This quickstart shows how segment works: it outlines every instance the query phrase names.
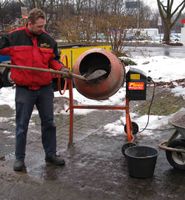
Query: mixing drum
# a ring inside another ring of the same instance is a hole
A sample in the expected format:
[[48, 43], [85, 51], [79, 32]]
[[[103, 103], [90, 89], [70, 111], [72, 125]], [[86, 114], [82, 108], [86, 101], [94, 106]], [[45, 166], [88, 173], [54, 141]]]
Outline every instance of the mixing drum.
[[[104, 100], [108, 98], [117, 92], [122, 85], [123, 85], [125, 76], [125, 70], [124, 66], [118, 58], [112, 53], [103, 49], [98, 48], [94, 48], [87, 51], [80, 55], [75, 64], [73, 67], [73, 72], [79, 75], [85, 76], [89, 76], [91, 73], [96, 74], [97, 71], [97, 79], [93, 79], [93, 81], [87, 81], [76, 79], [74, 79], [74, 83], [77, 90], [83, 95], [88, 98], [98, 100]], [[98, 76], [99, 71], [100, 73], [103, 71], [107, 72], [102, 76]]]

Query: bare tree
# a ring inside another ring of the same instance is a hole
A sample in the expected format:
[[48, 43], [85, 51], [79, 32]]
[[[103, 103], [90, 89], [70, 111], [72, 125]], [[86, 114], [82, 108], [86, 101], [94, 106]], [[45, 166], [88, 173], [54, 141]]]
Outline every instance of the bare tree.
[[[0, 25], [10, 21], [10, 20], [15, 21], [16, 16], [15, 13], [21, 10], [21, 6], [27, 7], [29, 10], [35, 7], [41, 8], [46, 12], [47, 18], [47, 29], [53, 36], [57, 36], [57, 38], [61, 38], [68, 42], [77, 42], [81, 41], [90, 43], [99, 42], [108, 43], [112, 45], [113, 50], [117, 53], [122, 52], [124, 45], [124, 39], [126, 35], [127, 29], [135, 28], [139, 24], [135, 17], [136, 13], [128, 13], [124, 5], [125, 0], [15, 0], [0, 0]], [[150, 23], [151, 17], [151, 12], [149, 8], [141, 4], [140, 9], [140, 24], [139, 22], [141, 28], [148, 27]], [[10, 2], [16, 2], [16, 9], [11, 6], [7, 7], [6, 4], [11, 5]], [[19, 17], [21, 16], [19, 12]]]
[[9, 31], [13, 29], [19, 25], [18, 18], [20, 18], [21, 14], [20, 3], [16, 1], [12, 0], [13, 1], [3, 0], [5, 1], [0, 1], [0, 27], [1, 31], [5, 32]]
[[185, 0], [182, 0], [173, 10], [174, 4], [174, 0], [167, 0], [167, 2], [165, 5], [162, 0], [157, 0], [158, 7], [161, 18], [163, 23], [164, 29], [164, 36], [163, 41], [167, 44], [171, 43], [170, 42], [170, 36], [171, 30], [174, 25], [177, 21], [185, 7]]
[[20, 1], [26, 5], [30, 8], [37, 8], [35, 7], [43, 9], [45, 6], [47, 2], [47, 0], [27, 0], [23, 1], [19, 0]]
[[1, 31], [4, 30], [4, 26], [6, 22], [5, 21], [5, 12], [6, 12], [5, 8], [8, 4], [8, 0], [3, 0], [1, 1], [0, 2], [0, 29]]
[[139, 13], [139, 17], [138, 15], [139, 19], [138, 18], [139, 22], [139, 27], [142, 28], [146, 28], [150, 27], [150, 23], [153, 13], [149, 6], [146, 5], [142, 2], [140, 2]]

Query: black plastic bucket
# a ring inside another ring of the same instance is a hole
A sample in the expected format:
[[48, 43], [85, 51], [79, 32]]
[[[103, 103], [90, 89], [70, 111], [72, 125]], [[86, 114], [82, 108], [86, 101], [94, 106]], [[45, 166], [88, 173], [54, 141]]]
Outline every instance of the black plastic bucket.
[[134, 146], [130, 147], [125, 150], [125, 155], [127, 159], [128, 165], [129, 174], [131, 177], [140, 178], [149, 178], [153, 176], [157, 159], [158, 153], [157, 149], [154, 148], [149, 146]]

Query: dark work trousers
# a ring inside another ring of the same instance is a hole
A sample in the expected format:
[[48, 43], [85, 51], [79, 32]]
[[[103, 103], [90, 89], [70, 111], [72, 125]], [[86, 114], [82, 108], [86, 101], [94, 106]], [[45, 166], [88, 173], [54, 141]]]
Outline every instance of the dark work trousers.
[[16, 159], [20, 160], [24, 160], [25, 156], [26, 148], [26, 143], [27, 133], [29, 122], [34, 106], [35, 105], [37, 107], [41, 121], [42, 144], [46, 155], [47, 156], [55, 155], [56, 153], [56, 128], [54, 123], [53, 104], [54, 93], [51, 85], [42, 87], [38, 90], [31, 90], [26, 87], [22, 86], [16, 86], [16, 93], [15, 97], [16, 105], [16, 140], [15, 153]]

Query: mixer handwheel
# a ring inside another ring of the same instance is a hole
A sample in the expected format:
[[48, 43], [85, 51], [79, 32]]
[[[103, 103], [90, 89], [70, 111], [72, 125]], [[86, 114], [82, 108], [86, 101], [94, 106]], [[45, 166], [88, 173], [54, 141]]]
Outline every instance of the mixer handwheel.
[[[167, 159], [171, 166], [172, 166], [177, 169], [184, 170], [185, 170], [185, 153], [181, 152], [172, 151], [166, 150], [166, 155]], [[185, 140], [183, 139], [174, 139], [176, 140], [172, 140], [168, 145], [168, 147], [176, 148], [177, 149], [181, 149], [185, 150]]]

